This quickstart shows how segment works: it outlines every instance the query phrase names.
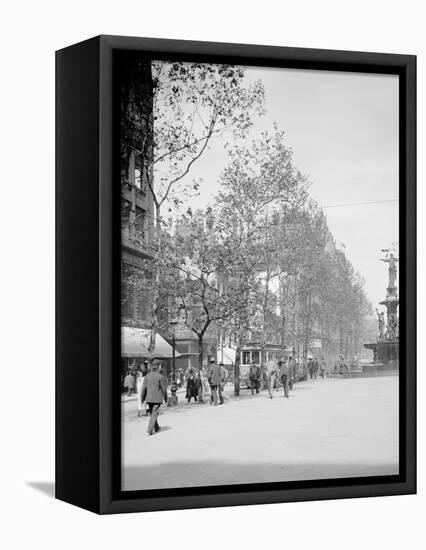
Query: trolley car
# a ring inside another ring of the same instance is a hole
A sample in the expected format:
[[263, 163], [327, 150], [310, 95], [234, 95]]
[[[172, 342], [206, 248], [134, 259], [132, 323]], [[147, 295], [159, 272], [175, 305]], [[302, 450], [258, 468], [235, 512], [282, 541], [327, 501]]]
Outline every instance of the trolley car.
[[280, 345], [266, 344], [263, 350], [259, 343], [249, 343], [245, 345], [241, 351], [240, 360], [240, 387], [250, 387], [249, 372], [251, 364], [254, 363], [262, 367], [266, 362], [271, 361], [277, 362], [283, 355]]

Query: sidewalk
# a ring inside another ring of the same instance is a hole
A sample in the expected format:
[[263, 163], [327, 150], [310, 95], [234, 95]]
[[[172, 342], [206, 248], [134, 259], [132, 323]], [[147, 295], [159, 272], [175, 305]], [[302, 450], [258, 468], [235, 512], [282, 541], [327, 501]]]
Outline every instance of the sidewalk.
[[226, 405], [214, 407], [204, 404], [189, 404], [180, 399], [179, 407], [169, 408], [163, 405], [159, 423], [164, 429], [150, 438], [146, 432], [148, 417], [137, 417], [135, 403], [123, 403], [123, 486], [125, 490], [170, 487], [312, 479], [397, 474], [398, 467], [398, 377], [370, 379], [330, 379], [310, 381], [296, 384], [288, 399], [283, 398], [282, 391], [276, 392], [272, 401], [265, 390], [257, 396], [232, 397], [233, 386], [228, 389]]
[[[239, 397], [234, 395], [234, 384], [229, 382], [225, 387], [223, 393], [225, 403], [232, 401], [238, 401], [255, 398], [263, 394], [267, 395], [267, 391], [266, 389], [259, 392], [259, 394], [251, 395], [251, 389], [245, 388], [241, 388]], [[199, 407], [211, 405], [210, 401], [206, 402], [194, 401], [192, 398], [191, 403], [187, 403], [186, 394], [186, 388], [181, 388], [177, 390], [178, 403], [178, 407], [168, 407], [164, 404], [163, 408], [165, 410], [169, 409]], [[129, 396], [125, 393], [121, 395], [121, 400], [123, 408], [123, 413], [126, 417], [129, 411], [129, 407], [124, 407], [125, 404], [134, 403], [135, 411], [136, 411], [137, 394], [133, 393]], [[277, 390], [273, 393], [277, 395], [283, 393], [282, 386]], [[170, 397], [170, 386], [168, 389], [168, 394]], [[297, 384], [304, 384], [304, 382], [300, 382]]]

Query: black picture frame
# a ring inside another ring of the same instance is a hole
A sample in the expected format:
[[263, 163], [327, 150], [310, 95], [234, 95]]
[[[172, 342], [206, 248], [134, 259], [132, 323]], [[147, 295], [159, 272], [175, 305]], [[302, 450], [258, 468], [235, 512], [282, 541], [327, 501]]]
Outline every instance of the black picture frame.
[[[56, 52], [56, 498], [101, 514], [221, 506], [405, 494], [416, 493], [416, 56], [406, 55], [323, 50], [110, 36], [99, 36]], [[396, 476], [388, 476], [160, 490], [121, 492], [119, 479], [120, 459], [120, 400], [116, 388], [119, 374], [120, 342], [120, 283], [119, 260], [120, 251], [119, 188], [113, 183], [116, 172], [113, 152], [118, 136], [114, 106], [114, 55], [121, 50], [142, 51], [157, 58], [233, 63], [247, 65], [391, 74], [399, 75], [400, 123], [400, 293], [401, 299], [400, 392], [400, 473]]]

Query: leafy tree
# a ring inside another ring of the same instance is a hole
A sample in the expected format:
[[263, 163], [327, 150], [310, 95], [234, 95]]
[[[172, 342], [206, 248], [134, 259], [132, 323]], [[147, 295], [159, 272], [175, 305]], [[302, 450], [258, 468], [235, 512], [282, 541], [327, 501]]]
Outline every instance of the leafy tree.
[[[221, 177], [222, 190], [217, 197], [216, 205], [219, 221], [218, 230], [231, 253], [228, 257], [226, 268], [230, 280], [238, 281], [240, 285], [238, 296], [245, 306], [237, 309], [232, 318], [232, 324], [236, 345], [236, 353], [235, 380], [238, 381], [240, 353], [249, 329], [257, 324], [262, 337], [261, 347], [265, 348], [265, 336], [268, 329], [268, 320], [274, 319], [271, 309], [270, 283], [281, 272], [277, 260], [282, 247], [277, 226], [277, 214], [279, 210], [290, 209], [305, 197], [306, 179], [297, 171], [292, 162], [292, 151], [285, 145], [284, 134], [275, 126], [273, 132], [262, 132], [260, 139], [252, 141], [249, 147], [236, 146], [229, 151], [230, 160]], [[238, 394], [238, 382], [235, 390]]]
[[174, 300], [174, 308], [180, 312], [181, 322], [194, 333], [198, 341], [199, 351], [199, 369], [203, 366], [203, 341], [208, 329], [219, 323], [226, 323], [235, 312], [244, 308], [246, 304], [239, 299], [241, 282], [236, 278], [230, 278], [228, 267], [231, 263], [236, 264], [233, 252], [215, 232], [213, 227], [208, 223], [214, 221], [210, 212], [197, 211], [194, 215], [188, 216], [175, 235], [169, 238], [166, 257], [167, 271], [163, 269], [163, 286]]
[[131, 150], [139, 154], [142, 160], [144, 177], [155, 206], [154, 227], [154, 260], [151, 264], [153, 271], [152, 283], [151, 332], [149, 351], [153, 354], [155, 346], [155, 337], [158, 327], [159, 296], [161, 285], [161, 266], [163, 227], [162, 209], [167, 203], [168, 211], [181, 203], [180, 192], [188, 194], [198, 189], [200, 182], [192, 183], [192, 190], [186, 186], [177, 189], [177, 184], [183, 184], [193, 165], [206, 151], [211, 140], [229, 130], [236, 137], [244, 136], [252, 124], [252, 114], [263, 114], [264, 92], [260, 81], [248, 86], [244, 85], [244, 68], [227, 65], [156, 61], [151, 64], [144, 56], [136, 54], [129, 58], [122, 70], [122, 83], [121, 136], [125, 151]]

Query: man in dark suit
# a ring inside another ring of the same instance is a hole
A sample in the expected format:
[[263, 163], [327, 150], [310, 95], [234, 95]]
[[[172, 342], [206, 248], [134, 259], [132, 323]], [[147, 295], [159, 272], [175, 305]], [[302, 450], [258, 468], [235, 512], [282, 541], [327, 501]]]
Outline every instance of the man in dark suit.
[[252, 360], [249, 372], [249, 377], [251, 389], [251, 394], [253, 395], [255, 391], [257, 395], [259, 393], [260, 371], [260, 367], [253, 361]]
[[317, 379], [318, 377], [319, 367], [319, 363], [316, 357], [313, 358], [312, 366], [314, 379]]
[[160, 428], [157, 421], [160, 408], [163, 401], [167, 402], [167, 387], [165, 377], [159, 373], [160, 364], [158, 360], [154, 360], [152, 363], [151, 370], [144, 378], [141, 400], [146, 402], [149, 408], [150, 417], [147, 430], [149, 435], [153, 435], [154, 432], [158, 432]]
[[296, 379], [297, 364], [294, 358], [290, 355], [288, 360], [289, 376], [289, 389], [292, 390], [293, 388], [294, 382]]
[[[210, 359], [210, 364], [207, 375], [208, 381], [211, 388], [213, 404], [216, 406], [218, 405], [218, 387], [220, 392], [220, 388], [222, 381], [222, 376], [221, 367], [217, 364], [215, 359], [212, 356]], [[223, 402], [223, 396], [221, 399], [221, 405]]]
[[285, 358], [282, 358], [284, 359], [278, 361], [279, 375], [281, 381], [283, 385], [284, 395], [284, 397], [288, 398], [289, 396], [289, 389], [290, 371], [289, 364], [287, 363]]

